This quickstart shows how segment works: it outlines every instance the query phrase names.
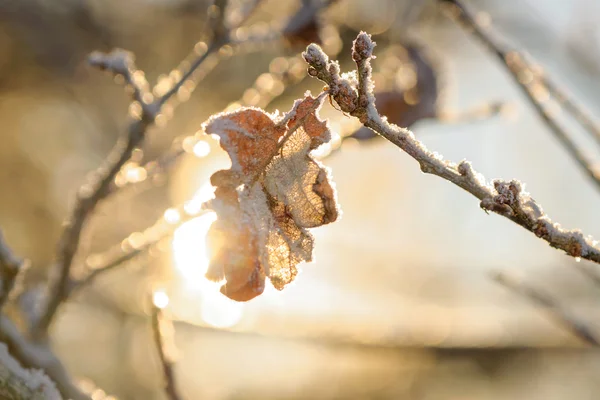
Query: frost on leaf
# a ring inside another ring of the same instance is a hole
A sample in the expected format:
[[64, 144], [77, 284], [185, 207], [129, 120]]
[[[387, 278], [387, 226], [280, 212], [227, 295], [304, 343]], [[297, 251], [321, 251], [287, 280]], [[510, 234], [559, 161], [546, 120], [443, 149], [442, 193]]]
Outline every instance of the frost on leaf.
[[279, 291], [296, 277], [298, 263], [312, 261], [313, 238], [307, 229], [317, 227], [335, 221], [339, 215], [336, 197], [327, 169], [310, 156], [310, 152], [330, 140], [330, 133], [325, 122], [321, 121], [316, 114], [324, 99], [308, 96], [296, 102], [293, 109], [278, 121], [260, 109], [247, 108], [213, 117], [204, 125], [206, 133], [219, 135], [221, 147], [230, 155], [232, 166], [229, 170], [216, 171], [210, 181], [216, 187], [215, 198], [209, 206], [217, 213], [218, 218], [208, 232], [208, 246], [212, 253], [207, 278], [218, 281], [225, 279], [221, 292], [232, 299], [239, 301], [249, 300], [263, 293], [266, 276]]

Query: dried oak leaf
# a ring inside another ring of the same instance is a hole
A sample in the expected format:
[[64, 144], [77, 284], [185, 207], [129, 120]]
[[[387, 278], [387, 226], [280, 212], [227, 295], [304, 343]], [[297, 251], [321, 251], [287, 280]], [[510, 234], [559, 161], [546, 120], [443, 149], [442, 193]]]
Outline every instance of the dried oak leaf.
[[216, 188], [215, 197], [209, 205], [217, 214], [217, 219], [208, 232], [208, 246], [212, 253], [207, 278], [217, 281], [226, 280], [220, 291], [232, 300], [247, 301], [263, 293], [266, 276], [279, 291], [296, 277], [298, 263], [312, 261], [313, 238], [307, 229], [334, 222], [339, 214], [335, 191], [330, 179], [328, 170], [311, 156], [310, 152], [331, 139], [326, 123], [316, 116], [324, 97], [314, 98], [307, 94], [304, 99], [296, 101], [293, 110], [278, 120], [258, 108], [246, 108], [212, 117], [204, 125], [205, 133], [219, 135], [221, 147], [229, 154], [232, 164], [231, 169], [218, 171], [211, 176], [211, 182]]

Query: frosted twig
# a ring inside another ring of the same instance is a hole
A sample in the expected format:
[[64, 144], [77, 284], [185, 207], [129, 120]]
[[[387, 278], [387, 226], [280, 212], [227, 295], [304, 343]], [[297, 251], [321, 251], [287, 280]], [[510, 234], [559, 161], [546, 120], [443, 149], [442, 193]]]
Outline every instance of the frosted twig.
[[132, 119], [127, 134], [119, 140], [102, 165], [91, 174], [90, 182], [82, 186], [77, 193], [75, 206], [67, 220], [59, 242], [56, 266], [56, 275], [50, 283], [48, 288], [47, 299], [39, 318], [32, 328], [32, 335], [37, 339], [43, 339], [46, 335], [51, 322], [61, 302], [65, 300], [68, 293], [67, 289], [71, 267], [81, 239], [81, 234], [86, 223], [98, 204], [109, 195], [111, 185], [120, 170], [131, 157], [133, 152], [144, 140], [147, 128], [153, 123], [158, 112], [158, 108], [146, 102], [148, 98], [147, 85], [141, 71], [136, 71], [131, 53], [120, 50], [116, 50], [109, 54], [103, 56], [97, 53], [90, 56], [90, 64], [109, 70], [115, 74], [122, 75], [128, 84], [133, 87], [133, 93], [134, 103], [139, 103], [136, 98], [141, 99], [140, 107], [141, 113]]
[[206, 212], [203, 207], [205, 203], [197, 205], [198, 212], [186, 212], [184, 204], [172, 209], [181, 217], [176, 223], [168, 223], [162, 217], [151, 226], [140, 233], [134, 233], [124, 240], [123, 243], [132, 242], [135, 236], [135, 245], [129, 245], [124, 249], [122, 243], [101, 253], [92, 254], [88, 257], [85, 265], [90, 272], [86, 276], [79, 280], [70, 282], [69, 289], [69, 293], [77, 291], [90, 284], [103, 274], [109, 272], [140, 255], [159, 243], [159, 242], [172, 236], [178, 227]]
[[18, 275], [23, 272], [27, 263], [19, 259], [13, 254], [11, 250], [5, 242], [2, 232], [0, 230], [0, 277], [1, 281], [0, 294], [0, 314], [3, 307], [7, 301], [15, 285]]
[[56, 388], [54, 383], [45, 375], [43, 371], [26, 369], [21, 366], [19, 362], [10, 355], [6, 344], [0, 343], [0, 398], [5, 399], [12, 399], [19, 400], [23, 399], [36, 400], [62, 400], [62, 397]]
[[116, 49], [107, 54], [99, 52], [95, 52], [89, 55], [88, 60], [89, 64], [101, 70], [107, 70], [117, 76], [122, 76], [126, 87], [131, 88], [133, 100], [137, 102], [142, 109], [141, 113], [142, 115], [140, 119], [154, 120], [159, 110], [152, 103], [152, 96], [150, 93], [150, 88], [143, 72], [135, 67], [134, 62], [135, 58], [133, 54], [121, 49]]
[[161, 308], [153, 301], [152, 306], [151, 320], [152, 318], [152, 328], [155, 346], [158, 353], [165, 382], [165, 392], [169, 400], [179, 400], [181, 399], [176, 386], [176, 382], [172, 360], [169, 359], [165, 348], [166, 346], [164, 340], [165, 333], [164, 331], [167, 326], [172, 330], [172, 323], [165, 318]]
[[32, 327], [32, 336], [38, 340], [44, 339], [47, 335], [48, 329], [59, 306], [68, 297], [70, 281], [70, 272], [81, 238], [81, 234], [86, 223], [98, 204], [110, 194], [113, 182], [121, 169], [131, 157], [135, 149], [142, 144], [148, 128], [153, 125], [163, 105], [185, 82], [210, 54], [221, 48], [227, 41], [229, 36], [224, 21], [224, 10], [228, 0], [216, 0], [211, 9], [210, 25], [213, 30], [212, 42], [206, 52], [195, 60], [187, 73], [165, 94], [154, 101], [143, 72], [136, 69], [132, 54], [122, 50], [116, 50], [108, 54], [94, 53], [89, 57], [90, 64], [110, 71], [116, 75], [123, 76], [125, 83], [133, 89], [133, 102], [131, 106], [133, 119], [129, 126], [127, 135], [119, 141], [100, 168], [93, 172], [91, 182], [81, 187], [78, 192], [74, 209], [68, 219], [59, 243], [56, 274], [48, 288], [47, 299], [37, 321]]
[[539, 95], [541, 89], [545, 89], [551, 94], [555, 95], [558, 102], [563, 104], [592, 136], [600, 143], [600, 130], [584, 110], [578, 107], [546, 76], [539, 77], [539, 75], [519, 52], [512, 50], [505, 50], [503, 45], [499, 44], [471, 12], [458, 0], [438, 0], [442, 3], [450, 3], [453, 8], [450, 14], [459, 22], [468, 29], [468, 32], [477, 38], [494, 54], [510, 73], [516, 83], [540, 117], [548, 127], [550, 131], [599, 189], [600, 187], [600, 173], [594, 168], [593, 163], [579, 148], [570, 135], [557, 121], [545, 102]]
[[580, 339], [589, 345], [594, 346], [600, 346], [600, 342], [597, 336], [585, 322], [579, 320], [574, 316], [569, 313], [553, 298], [549, 295], [536, 288], [529, 286], [525, 283], [505, 273], [499, 272], [493, 275], [494, 280], [516, 293], [528, 299], [533, 303], [544, 308], [549, 312], [551, 316], [557, 320], [567, 328]]
[[523, 190], [521, 182], [514, 180], [510, 181], [496, 180], [489, 185], [483, 176], [476, 172], [468, 161], [462, 161], [457, 164], [444, 160], [439, 154], [429, 151], [409, 130], [390, 124], [378, 114], [374, 101], [370, 62], [373, 57], [374, 42], [368, 34], [361, 32], [353, 44], [352, 56], [357, 66], [357, 82], [340, 77], [339, 63], [330, 60], [320, 47], [314, 44], [309, 45], [303, 55], [309, 65], [308, 74], [321, 80], [327, 84], [329, 94], [336, 102], [341, 110], [359, 119], [363, 124], [403, 150], [418, 162], [423, 172], [436, 175], [454, 184], [470, 193], [480, 200], [480, 205], [484, 210], [494, 212], [516, 223], [546, 241], [550, 246], [562, 250], [572, 257], [579, 257], [600, 263], [600, 249], [595, 241], [578, 230], [567, 230], [552, 222], [533, 198]]
[[91, 400], [91, 397], [87, 395], [76, 386], [61, 362], [52, 351], [48, 348], [46, 344], [36, 344], [27, 340], [21, 334], [13, 323], [7, 317], [0, 317], [0, 341], [6, 344], [11, 355], [16, 359], [25, 367], [43, 370], [45, 373], [56, 385], [63, 398], [75, 400]]
[[230, 33], [225, 24], [225, 10], [228, 0], [215, 0], [214, 4], [209, 9], [209, 24], [212, 34], [211, 43], [206, 51], [202, 55], [195, 59], [189, 68], [177, 82], [163, 95], [157, 100], [157, 104], [161, 106], [169, 100], [185, 83], [191, 77], [196, 69], [212, 54], [218, 51], [230, 41]]

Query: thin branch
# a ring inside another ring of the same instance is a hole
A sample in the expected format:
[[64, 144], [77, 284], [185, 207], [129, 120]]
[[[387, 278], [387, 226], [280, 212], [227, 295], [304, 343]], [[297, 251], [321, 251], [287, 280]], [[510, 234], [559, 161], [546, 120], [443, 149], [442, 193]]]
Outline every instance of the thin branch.
[[209, 55], [217, 51], [228, 42], [229, 35], [224, 22], [224, 10], [228, 0], [216, 0], [211, 9], [211, 26], [213, 30], [213, 40], [206, 52], [196, 59], [186, 74], [166, 93], [154, 102], [143, 72], [136, 69], [132, 54], [122, 50], [115, 50], [109, 54], [93, 53], [89, 59], [90, 64], [110, 71], [124, 78], [125, 83], [132, 88], [133, 102], [131, 107], [134, 118], [130, 124], [127, 135], [119, 141], [100, 168], [93, 172], [91, 182], [81, 187], [78, 192], [75, 207], [67, 222], [59, 243], [58, 257], [55, 277], [48, 287], [47, 300], [41, 312], [40, 317], [32, 327], [32, 336], [38, 340], [44, 339], [59, 306], [69, 295], [70, 273], [75, 255], [78, 249], [83, 229], [98, 204], [110, 194], [115, 178], [125, 164], [131, 157], [134, 150], [142, 144], [148, 128], [153, 125], [164, 103], [178, 90]]
[[5, 242], [2, 232], [0, 230], [0, 276], [1, 280], [0, 295], [0, 314], [2, 309], [8, 300], [14, 287], [18, 277], [18, 275], [24, 271], [27, 265], [25, 262], [17, 258]]
[[180, 400], [181, 398], [177, 389], [173, 363], [167, 355], [165, 337], [167, 334], [166, 330], [173, 331], [173, 323], [164, 317], [161, 306], [163, 307], [167, 304], [159, 305], [157, 301], [153, 301], [151, 314], [153, 335], [155, 344], [159, 357], [165, 382], [165, 392], [169, 400]]
[[600, 189], [600, 171], [593, 167], [593, 162], [582, 152], [566, 130], [558, 124], [554, 116], [545, 103], [545, 99], [540, 94], [540, 88], [545, 88], [549, 92], [558, 96], [558, 101], [562, 103], [589, 132], [593, 134], [600, 143], [600, 136], [597, 135], [598, 129], [584, 111], [575, 106], [557, 86], [550, 83], [550, 79], [546, 77], [538, 78], [537, 74], [527, 62], [522, 54], [513, 50], [505, 50], [503, 45], [499, 44], [471, 12], [458, 0], [437, 0], [441, 3], [451, 3], [451, 15], [474, 36], [478, 38], [499, 60], [510, 73], [516, 83], [539, 116], [550, 129], [550, 131], [582, 169], [596, 186]]
[[374, 43], [368, 34], [361, 32], [354, 42], [352, 56], [357, 65], [357, 83], [350, 74], [350, 79], [340, 77], [340, 68], [337, 62], [329, 60], [320, 47], [314, 44], [309, 45], [303, 55], [309, 65], [308, 74], [326, 83], [330, 94], [342, 111], [356, 117], [367, 127], [376, 132], [408, 154], [418, 162], [423, 172], [439, 176], [470, 193], [480, 200], [480, 205], [484, 210], [494, 212], [516, 223], [546, 241], [550, 246], [562, 250], [572, 257], [579, 257], [600, 263], [600, 250], [597, 246], [598, 242], [589, 237], [585, 237], [580, 230], [565, 230], [553, 221], [543, 212], [541, 207], [528, 193], [524, 191], [520, 182], [515, 180], [510, 181], [494, 180], [491, 185], [486, 182], [485, 178], [475, 171], [469, 162], [464, 160], [457, 164], [445, 160], [437, 153], [429, 151], [409, 130], [390, 124], [378, 114], [373, 94], [372, 72], [370, 63], [373, 56]]
[[163, 240], [168, 238], [173, 235], [180, 226], [189, 221], [202, 215], [207, 212], [204, 208], [204, 203], [197, 205], [195, 212], [186, 212], [186, 205], [181, 205], [172, 209], [175, 212], [180, 216], [176, 223], [169, 223], [162, 217], [140, 234], [134, 233], [124, 240], [123, 243], [130, 243], [134, 240], [130, 239], [135, 236], [135, 245], [130, 244], [124, 247], [122, 243], [113, 248], [100, 253], [93, 254], [87, 257], [86, 266], [90, 272], [83, 278], [79, 280], [70, 282], [69, 289], [70, 294], [92, 283], [103, 274], [111, 271], [129, 261], [146, 252], [151, 248]]
[[176, 83], [163, 95], [157, 101], [157, 105], [160, 107], [166, 103], [192, 76], [196, 69], [211, 55], [219, 50], [224, 46], [230, 42], [230, 32], [225, 23], [225, 9], [229, 0], [215, 0], [215, 2], [209, 9], [209, 25], [211, 29], [212, 36], [210, 44], [205, 52], [193, 61], [190, 67]]
[[538, 73], [536, 76], [563, 107], [566, 110], [571, 113], [576, 120], [587, 130], [600, 146], [600, 127], [588, 113], [580, 106], [575, 103], [575, 101], [570, 98], [564, 89], [550, 79], [546, 73]]
[[494, 280], [507, 288], [531, 301], [533, 303], [547, 310], [551, 316], [562, 324], [567, 328], [576, 336], [584, 342], [592, 346], [600, 346], [600, 340], [588, 325], [584, 322], [579, 320], [568, 312], [553, 298], [549, 295], [536, 288], [529, 286], [525, 283], [505, 273], [499, 272], [493, 275]]
[[43, 339], [46, 335], [51, 322], [61, 302], [65, 300], [68, 293], [69, 274], [79, 245], [83, 228], [97, 206], [110, 192], [111, 185], [120, 170], [131, 157], [133, 152], [144, 140], [147, 128], [153, 123], [158, 113], [158, 108], [147, 102], [149, 94], [143, 74], [136, 70], [132, 54], [121, 50], [116, 50], [109, 54], [103, 56], [96, 52], [90, 56], [90, 64], [107, 69], [117, 75], [123, 76], [126, 83], [133, 88], [133, 98], [140, 106], [140, 114], [130, 124], [127, 135], [119, 140], [104, 162], [104, 164], [91, 174], [91, 182], [81, 187], [78, 192], [75, 206], [65, 225], [59, 244], [56, 275], [48, 288], [47, 301], [39, 319], [33, 327], [32, 335], [37, 339]]
[[4, 399], [25, 400], [62, 400], [62, 397], [56, 388], [55, 384], [40, 370], [30, 369], [23, 368], [18, 361], [13, 358], [8, 352], [8, 348], [4, 343], [0, 343], [0, 398]]
[[177, 83], [176, 83], [163, 95], [157, 100], [158, 105], [161, 106], [165, 104], [173, 95], [177, 93], [179, 89], [183, 86], [188, 79], [190, 79], [198, 67], [210, 56], [217, 51], [226, 44], [228, 39], [224, 38], [219, 38], [217, 42], [212, 42], [208, 48], [202, 55], [195, 59], [190, 67]]
[[[234, 102], [246, 106], [254, 106], [262, 108], [269, 106], [272, 102], [286, 93], [286, 89], [301, 82], [306, 76], [303, 70], [298, 68], [299, 63], [303, 63], [302, 58], [298, 56], [286, 57], [279, 67], [271, 69], [270, 73], [273, 81], [283, 85], [282, 90], [273, 92], [269, 90], [272, 88], [260, 84], [260, 79], [264, 74], [258, 77], [252, 87], [260, 97], [259, 103], [247, 103], [242, 98]], [[199, 62], [206, 61], [210, 54], [215, 52], [227, 44], [235, 47], [237, 51], [250, 43], [267, 43], [273, 41], [280, 41], [283, 36], [281, 32], [268, 32], [255, 37], [250, 37], [239, 40], [231, 36], [231, 31], [245, 23], [252, 14], [264, 0], [253, 0], [248, 2], [248, 6], [238, 14], [233, 15], [230, 22], [232, 27], [220, 47], [211, 47], [193, 63], [189, 71], [179, 80], [182, 84], [186, 80], [192, 78]], [[318, 17], [317, 13], [322, 11], [334, 4], [338, 0], [325, 0], [315, 6], [311, 3], [305, 4], [289, 19], [284, 30], [290, 35], [297, 33], [307, 26], [310, 21]], [[143, 182], [148, 182], [151, 177], [165, 172], [187, 153], [180, 145], [176, 145], [156, 159], [147, 163], [142, 168], [146, 169], [147, 177]], [[112, 191], [121, 191], [125, 188], [133, 186], [139, 187], [142, 182], [126, 182], [119, 186], [113, 185]], [[166, 101], [179, 89], [171, 88], [162, 98]], [[218, 62], [210, 64], [210, 69], [215, 68]], [[174, 142], [180, 141], [177, 137]], [[209, 71], [203, 71], [204, 75]]]
[[0, 341], [5, 343], [8, 347], [10, 354], [25, 367], [43, 370], [48, 377], [54, 382], [64, 399], [81, 400], [91, 400], [91, 397], [87, 395], [74, 384], [72, 379], [63, 365], [56, 355], [44, 344], [36, 344], [27, 340], [21, 334], [13, 323], [7, 317], [0, 317]]

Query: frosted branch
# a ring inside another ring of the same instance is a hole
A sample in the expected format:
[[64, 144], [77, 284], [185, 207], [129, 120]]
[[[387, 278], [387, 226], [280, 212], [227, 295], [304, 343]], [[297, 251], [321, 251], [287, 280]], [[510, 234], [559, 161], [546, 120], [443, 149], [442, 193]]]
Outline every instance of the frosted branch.
[[479, 22], [477, 16], [472, 13], [458, 0], [439, 0], [440, 3], [449, 3], [451, 16], [465, 28], [467, 32], [479, 39], [498, 59], [506, 68], [517, 85], [550, 131], [596, 186], [600, 189], [600, 173], [594, 166], [592, 161], [581, 150], [574, 141], [568, 131], [561, 126], [556, 119], [556, 115], [549, 107], [546, 96], [540, 96], [540, 91], [546, 91], [576, 119], [600, 145], [600, 128], [586, 112], [569, 98], [566, 93], [545, 74], [542, 74], [527, 61], [524, 55], [514, 50], [508, 50], [496, 40], [483, 24]]
[[[134, 151], [144, 140], [147, 129], [153, 122], [158, 113], [153, 105], [141, 105], [141, 115], [133, 115], [127, 134], [119, 140], [111, 152], [100, 167], [90, 174], [90, 181], [77, 191], [75, 206], [67, 220], [59, 242], [55, 276], [48, 289], [47, 299], [39, 319], [33, 327], [32, 334], [37, 339], [42, 339], [46, 337], [48, 329], [59, 306], [67, 298], [70, 271], [80, 242], [82, 232], [87, 222], [99, 203], [109, 195], [112, 183], [121, 169], [131, 157]], [[98, 54], [91, 55], [90, 61], [94, 65], [109, 69], [112, 73], [124, 75], [126, 83], [133, 85], [134, 99], [138, 97], [145, 103], [146, 88], [145, 79], [135, 77], [144, 75], [136, 70], [133, 60], [129, 53], [118, 50], [104, 57]]]
[[0, 398], [4, 399], [25, 400], [62, 400], [62, 397], [57, 390], [54, 383], [40, 370], [29, 370], [22, 367], [9, 353], [7, 347], [4, 343], [0, 343]]
[[484, 210], [494, 212], [516, 223], [546, 241], [550, 246], [562, 250], [570, 256], [579, 257], [600, 263], [600, 251], [595, 240], [583, 235], [581, 231], [564, 229], [550, 219], [530, 195], [524, 191], [521, 183], [515, 180], [508, 182], [499, 179], [488, 184], [483, 176], [476, 172], [468, 161], [462, 161], [457, 164], [452, 162], [443, 160], [442, 156], [427, 149], [409, 130], [390, 124], [378, 114], [374, 101], [370, 62], [373, 57], [373, 49], [375, 45], [370, 36], [361, 31], [354, 43], [352, 55], [357, 67], [358, 82], [354, 82], [351, 75], [341, 78], [338, 62], [330, 60], [320, 47], [314, 44], [309, 45], [303, 55], [309, 65], [308, 74], [321, 80], [327, 84], [330, 96], [334, 99], [342, 111], [356, 117], [365, 125], [407, 153], [418, 162], [423, 172], [439, 176], [470, 193], [480, 200], [480, 205]]
[[584, 342], [592, 346], [600, 346], [600, 341], [596, 335], [587, 324], [568, 312], [553, 298], [549, 295], [536, 288], [529, 286], [525, 283], [508, 274], [499, 272], [493, 275], [496, 281], [512, 291], [526, 298], [533, 303], [547, 310], [551, 316], [567, 328], [576, 336]]
[[225, 28], [224, 15], [227, 0], [216, 0], [209, 12], [210, 16], [209, 24], [212, 30], [212, 41], [208, 49], [193, 62], [189, 70], [162, 96], [154, 100], [143, 72], [136, 69], [131, 53], [121, 50], [116, 50], [108, 54], [94, 53], [89, 57], [90, 64], [123, 77], [126, 84], [132, 89], [133, 101], [130, 107], [132, 118], [127, 134], [118, 142], [101, 167], [92, 173], [90, 181], [79, 189], [74, 209], [66, 222], [59, 244], [55, 275], [48, 288], [47, 299], [43, 306], [40, 317], [32, 327], [32, 336], [39, 341], [45, 339], [50, 325], [60, 305], [69, 295], [71, 282], [70, 273], [75, 255], [78, 249], [83, 229], [98, 204], [110, 194], [116, 176], [131, 157], [134, 150], [142, 144], [148, 128], [153, 125], [165, 102], [178, 91], [198, 67], [213, 53], [217, 51], [229, 41], [229, 30]]
[[55, 383], [58, 390], [64, 399], [81, 400], [92, 400], [89, 396], [84, 393], [74, 384], [72, 379], [67, 371], [61, 362], [52, 351], [48, 348], [46, 344], [38, 344], [30, 342], [21, 334], [13, 323], [7, 317], [0, 317], [0, 341], [6, 345], [12, 357], [19, 361], [23, 367], [32, 369], [41, 370]]

